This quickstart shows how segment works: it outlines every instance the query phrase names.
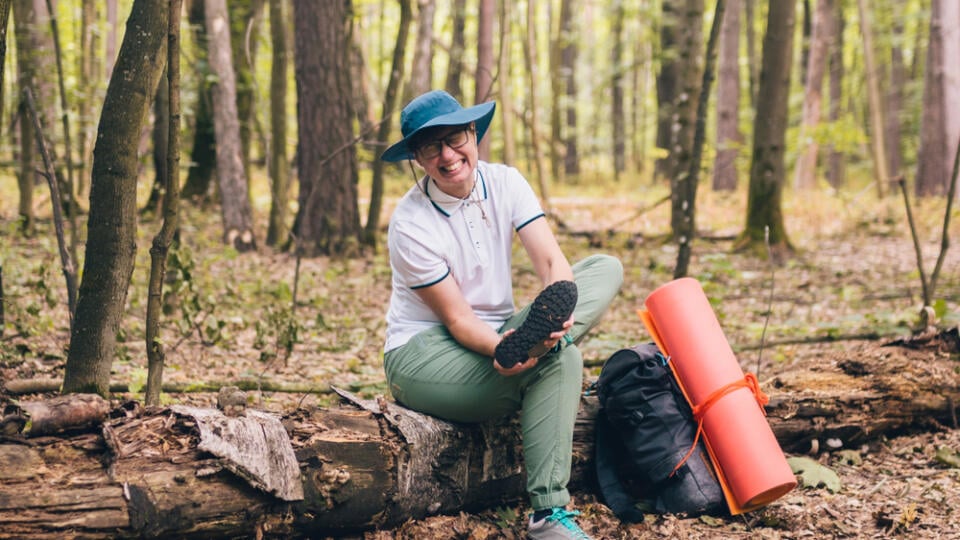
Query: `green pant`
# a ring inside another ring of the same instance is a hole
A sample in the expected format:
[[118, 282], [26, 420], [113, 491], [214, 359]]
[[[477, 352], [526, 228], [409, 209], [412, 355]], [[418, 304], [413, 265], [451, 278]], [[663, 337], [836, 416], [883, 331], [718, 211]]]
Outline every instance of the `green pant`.
[[[574, 279], [578, 286], [578, 301], [574, 312], [575, 322], [568, 334], [574, 343], [541, 359], [535, 367], [512, 377], [502, 377], [492, 366], [492, 359], [462, 347], [442, 325], [419, 333], [403, 346], [387, 352], [385, 356], [386, 377], [392, 394], [397, 401], [410, 408], [443, 419], [460, 422], [477, 422], [505, 416], [519, 410], [527, 477], [527, 490], [534, 510], [567, 505], [570, 499], [566, 486], [570, 476], [573, 433], [582, 388], [583, 366], [581, 353], [575, 345], [596, 324], [618, 292], [623, 280], [622, 264], [616, 259], [605, 255], [593, 255], [573, 265]], [[529, 311], [528, 305], [509, 319], [499, 332], [520, 326]]]

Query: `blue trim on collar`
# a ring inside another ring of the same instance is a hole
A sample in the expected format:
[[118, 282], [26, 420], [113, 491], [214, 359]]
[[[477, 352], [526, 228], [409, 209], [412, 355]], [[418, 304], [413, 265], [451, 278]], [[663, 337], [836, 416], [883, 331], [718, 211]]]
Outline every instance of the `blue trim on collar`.
[[451, 217], [451, 214], [447, 212], [433, 200], [429, 193], [430, 178], [431, 177], [427, 176], [424, 185], [424, 193], [426, 194], [429, 201], [434, 208], [447, 218]]

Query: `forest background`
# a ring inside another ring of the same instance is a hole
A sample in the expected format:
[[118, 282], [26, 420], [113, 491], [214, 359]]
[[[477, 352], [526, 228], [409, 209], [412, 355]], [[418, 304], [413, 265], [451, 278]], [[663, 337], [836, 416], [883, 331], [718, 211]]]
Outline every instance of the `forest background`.
[[[593, 372], [612, 351], [645, 338], [633, 312], [654, 287], [682, 274], [701, 279], [736, 350], [751, 357], [743, 365], [764, 373], [807, 362], [857, 341], [960, 323], [958, 259], [943, 240], [958, 233], [951, 189], [960, 127], [960, 41], [960, 7], [948, 0], [597, 1], [495, 2], [490, 0], [313, 2], [185, 0], [176, 35], [167, 2], [1, 0], [6, 44], [0, 104], [8, 128], [1, 140], [0, 207], [0, 349], [4, 378], [51, 378], [65, 391], [132, 392], [149, 402], [210, 401], [208, 391], [236, 381], [255, 381], [260, 406], [281, 409], [309, 401], [328, 405], [328, 384], [339, 383], [370, 396], [387, 393], [382, 380], [382, 316], [389, 294], [389, 267], [381, 246], [392, 202], [413, 183], [408, 168], [387, 166], [375, 158], [398, 134], [398, 111], [413, 95], [443, 87], [467, 104], [496, 99], [498, 112], [483, 152], [489, 159], [516, 165], [535, 187], [572, 260], [597, 249], [615, 252], [629, 268], [622, 301], [584, 351]], [[517, 302], [536, 294], [537, 285], [518, 251]], [[181, 66], [172, 77], [165, 70], [168, 32], [176, 37]]]

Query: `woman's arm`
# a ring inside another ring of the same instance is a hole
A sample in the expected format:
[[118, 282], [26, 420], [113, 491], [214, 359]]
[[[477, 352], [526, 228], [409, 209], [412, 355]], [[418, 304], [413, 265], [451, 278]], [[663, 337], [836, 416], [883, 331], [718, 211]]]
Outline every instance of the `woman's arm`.
[[548, 224], [546, 217], [542, 219], [536, 219], [519, 230], [518, 235], [544, 287], [556, 281], [565, 280], [574, 280], [571, 268]]

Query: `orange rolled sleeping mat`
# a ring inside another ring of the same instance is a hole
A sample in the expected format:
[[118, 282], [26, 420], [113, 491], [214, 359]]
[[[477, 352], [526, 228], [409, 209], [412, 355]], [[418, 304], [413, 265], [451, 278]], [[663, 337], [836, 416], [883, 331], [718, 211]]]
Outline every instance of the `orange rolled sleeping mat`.
[[765, 506], [793, 489], [797, 481], [765, 417], [766, 396], [761, 392], [754, 373], [744, 373], [726, 338], [699, 282], [691, 278], [681, 278], [662, 285], [650, 293], [638, 313], [658, 347], [669, 359], [669, 364], [693, 411], [709, 453], [732, 515], [740, 514]]

